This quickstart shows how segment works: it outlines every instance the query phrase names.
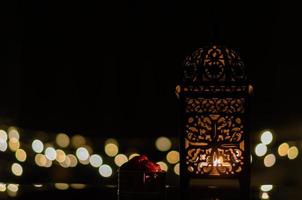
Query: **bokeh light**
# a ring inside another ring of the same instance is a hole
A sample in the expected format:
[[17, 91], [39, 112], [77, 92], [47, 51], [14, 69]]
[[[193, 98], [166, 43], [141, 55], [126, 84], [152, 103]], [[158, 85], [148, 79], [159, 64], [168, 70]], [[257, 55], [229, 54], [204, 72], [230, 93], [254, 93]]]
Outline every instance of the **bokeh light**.
[[264, 144], [261, 143], [259, 144], [255, 147], [255, 154], [259, 157], [261, 157], [265, 155], [267, 151], [267, 146]]
[[0, 183], [0, 192], [5, 192], [6, 190], [6, 184], [4, 183]]
[[90, 159], [88, 158], [85, 160], [79, 160], [79, 164], [80, 163], [84, 165], [88, 165], [90, 163]]
[[169, 138], [165, 137], [162, 136], [162, 137], [157, 138], [155, 144], [156, 148], [160, 151], [167, 151], [171, 148], [172, 144], [171, 140]]
[[275, 164], [276, 160], [276, 158], [274, 154], [270, 154], [266, 155], [264, 159], [264, 163], [265, 167], [271, 167]]
[[126, 155], [122, 154], [118, 154], [114, 159], [115, 164], [119, 167], [121, 166], [128, 161], [128, 159]]
[[261, 134], [261, 138], [260, 138], [262, 143], [266, 145], [270, 144], [271, 143], [273, 139], [273, 135], [271, 131], [265, 131]]
[[6, 141], [2, 139], [0, 139], [0, 151], [5, 152], [6, 151], [8, 146]]
[[7, 187], [7, 189], [11, 191], [12, 192], [17, 192], [19, 188], [19, 185], [17, 184], [8, 184]]
[[106, 177], [106, 178], [111, 176], [112, 174], [112, 169], [109, 165], [105, 164], [103, 165], [99, 168], [99, 172], [101, 176]]
[[74, 148], [78, 148], [85, 145], [86, 143], [86, 141], [84, 137], [80, 135], [76, 135], [72, 137], [71, 142], [71, 143]]
[[15, 156], [17, 160], [21, 162], [25, 162], [27, 157], [27, 156], [26, 152], [22, 149], [18, 149], [15, 153]]
[[46, 165], [45, 163], [44, 167], [49, 168], [52, 166], [52, 160], [46, 159]]
[[160, 165], [161, 169], [167, 172], [168, 170], [168, 166], [165, 162], [161, 161], [157, 162], [158, 165]]
[[70, 158], [67, 156], [65, 156], [65, 158], [63, 162], [59, 162], [59, 163], [63, 168], [67, 168], [70, 167], [70, 162], [71, 164]]
[[101, 166], [103, 163], [102, 157], [101, 156], [97, 154], [93, 154], [93, 156], [92, 154], [89, 160], [89, 161], [91, 165], [92, 166], [97, 168]]
[[88, 160], [90, 155], [89, 154], [88, 150], [86, 148], [82, 147], [78, 148], [76, 151], [76, 155], [79, 160], [82, 161]]
[[178, 162], [174, 167], [174, 172], [176, 175], [180, 175], [180, 165]]
[[76, 156], [72, 154], [68, 154], [67, 156], [70, 160], [70, 166], [68, 167], [76, 167], [78, 163]]
[[77, 183], [73, 183], [69, 185], [71, 186], [70, 187], [74, 189], [83, 189], [87, 186], [85, 184]]
[[105, 145], [105, 152], [108, 156], [113, 157], [117, 155], [119, 150], [117, 145], [113, 143], [109, 143]]
[[135, 157], [138, 156], [140, 156], [140, 154], [136, 153], [132, 153], [129, 157], [128, 159], [130, 160]]
[[269, 199], [269, 196], [267, 192], [263, 192], [261, 196], [261, 199], [265, 199], [263, 200], [268, 199]]
[[47, 159], [45, 155], [41, 154], [36, 154], [35, 157], [35, 162], [38, 166], [43, 167], [46, 165], [47, 161]]
[[23, 169], [21, 165], [17, 163], [13, 163], [11, 167], [11, 169], [12, 173], [16, 176], [21, 176], [23, 173]]
[[53, 147], [49, 147], [45, 149], [45, 154], [46, 158], [52, 161], [55, 160], [57, 155], [56, 156], [56, 151]]
[[68, 135], [64, 133], [59, 133], [56, 137], [56, 141], [57, 145], [63, 148], [69, 147], [68, 146], [70, 142], [70, 139]]
[[10, 150], [14, 152], [18, 149], [20, 148], [20, 144], [19, 140], [15, 138], [11, 138], [9, 141], [9, 146]]
[[1, 129], [0, 130], [0, 140], [7, 141], [8, 138], [7, 133], [5, 130]]
[[11, 127], [9, 128], [8, 129], [8, 138], [11, 139], [16, 138], [14, 139], [18, 140], [20, 139], [20, 135], [18, 129], [15, 127]]
[[166, 158], [168, 162], [168, 163], [173, 164], [177, 164], [175, 163], [179, 162], [179, 152], [174, 150], [172, 151], [171, 151], [167, 154]]
[[37, 153], [41, 153], [44, 149], [44, 145], [43, 144], [40, 140], [36, 139], [32, 142], [32, 147], [33, 151]]
[[261, 185], [260, 188], [260, 190], [264, 192], [268, 192], [272, 190], [273, 189], [273, 185], [269, 184], [264, 184], [266, 185]]
[[66, 158], [66, 155], [64, 151], [60, 149], [57, 149], [56, 152], [56, 161], [58, 161], [60, 163], [64, 162]]
[[288, 151], [289, 147], [288, 143], [282, 143], [278, 148], [278, 154], [283, 157], [284, 156], [286, 156]]
[[66, 183], [55, 183], [54, 185], [56, 189], [61, 190], [67, 190], [69, 187], [70, 186]]
[[297, 147], [295, 146], [293, 146], [289, 148], [287, 154], [289, 159], [292, 160], [296, 158], [297, 158], [297, 157], [299, 153], [299, 151]]

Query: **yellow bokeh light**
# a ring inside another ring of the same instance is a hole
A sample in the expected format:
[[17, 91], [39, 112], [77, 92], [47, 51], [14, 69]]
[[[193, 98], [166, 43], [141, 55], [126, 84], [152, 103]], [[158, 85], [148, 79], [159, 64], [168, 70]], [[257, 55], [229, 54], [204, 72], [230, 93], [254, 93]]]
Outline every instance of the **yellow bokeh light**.
[[87, 186], [85, 184], [77, 183], [72, 183], [74, 184], [70, 184], [71, 188], [76, 189], [83, 189]]
[[114, 144], [118, 146], [118, 141], [116, 139], [112, 138], [108, 138], [105, 142], [105, 146], [106, 144], [110, 144], [110, 143]]
[[5, 152], [7, 150], [7, 146], [8, 146], [6, 141], [2, 139], [0, 139], [0, 151]]
[[178, 162], [174, 167], [174, 172], [176, 175], [180, 175], [180, 165]]
[[140, 154], [136, 153], [134, 153], [129, 156], [129, 160], [130, 160], [135, 157], [138, 156], [140, 156]]
[[64, 162], [66, 157], [66, 155], [64, 151], [60, 149], [57, 149], [56, 152], [56, 161], [58, 161], [60, 163]]
[[76, 148], [78, 148], [85, 145], [86, 143], [86, 141], [84, 137], [80, 135], [76, 135], [72, 137], [71, 142], [72, 146]]
[[44, 149], [44, 145], [43, 144], [40, 140], [36, 139], [32, 142], [32, 147], [33, 151], [37, 153], [41, 153]]
[[69, 157], [67, 156], [65, 156], [65, 160], [64, 161], [59, 163], [63, 168], [67, 168], [70, 167], [71, 162]]
[[271, 131], [265, 131], [261, 134], [261, 138], [260, 138], [262, 143], [266, 145], [270, 144], [271, 143], [273, 139], [273, 135]]
[[64, 133], [59, 133], [56, 137], [56, 141], [57, 145], [63, 148], [69, 147], [68, 146], [70, 142], [70, 139], [68, 135]]
[[10, 150], [14, 152], [18, 149], [20, 148], [20, 144], [19, 140], [15, 138], [11, 138], [9, 141], [9, 146]]
[[8, 138], [7, 133], [5, 130], [1, 129], [0, 130], [0, 140], [7, 141]]
[[84, 161], [90, 158], [88, 157], [90, 156], [89, 153], [87, 149], [83, 147], [81, 147], [76, 150], [76, 154], [77, 158], [81, 161]]
[[21, 139], [20, 138], [19, 132], [17, 128], [15, 127], [10, 127], [8, 130], [8, 138], [11, 139], [15, 138], [17, 140]]
[[117, 155], [118, 154], [118, 150], [119, 150], [117, 145], [112, 143], [109, 143], [105, 145], [105, 152], [108, 156], [113, 157]]
[[46, 165], [45, 163], [44, 167], [48, 168], [52, 166], [52, 161], [48, 159], [46, 159]]
[[265, 155], [267, 151], [267, 146], [264, 144], [261, 143], [259, 144], [255, 147], [255, 154], [259, 157], [261, 157]]
[[8, 190], [12, 192], [17, 192], [19, 188], [19, 185], [17, 184], [8, 184], [7, 187]]
[[158, 165], [160, 165], [161, 169], [167, 172], [168, 170], [168, 166], [165, 162], [161, 161], [157, 162]]
[[6, 190], [6, 184], [2, 183], [0, 183], [0, 192], [5, 192]]
[[269, 196], [267, 192], [263, 192], [261, 196], [261, 199], [269, 199]]
[[66, 183], [55, 183], [54, 185], [56, 189], [61, 190], [67, 190], [69, 187], [70, 186]]
[[272, 190], [273, 189], [273, 185], [269, 184], [265, 184], [267, 185], [262, 185], [260, 186], [260, 190], [264, 192], [268, 192]]
[[122, 154], [118, 154], [114, 159], [115, 164], [119, 167], [121, 166], [128, 161], [128, 159], [126, 155]]
[[46, 158], [52, 161], [55, 160], [57, 155], [56, 154], [56, 150], [52, 147], [47, 147], [45, 150], [45, 154]]
[[156, 148], [160, 151], [167, 151], [172, 147], [172, 143], [170, 139], [166, 137], [162, 137], [164, 136], [157, 138], [156, 142], [155, 143]]
[[289, 159], [292, 160], [296, 158], [297, 158], [297, 157], [299, 153], [299, 151], [297, 147], [295, 146], [293, 146], [289, 148], [287, 154]]
[[177, 164], [175, 163], [179, 162], [179, 152], [174, 150], [172, 151], [171, 151], [167, 154], [166, 158], [169, 163], [172, 164]]
[[77, 156], [75, 156], [72, 154], [68, 154], [67, 156], [70, 160], [70, 166], [68, 167], [76, 167], [78, 163], [78, 161], [76, 157]]
[[278, 154], [283, 157], [284, 156], [286, 156], [288, 151], [289, 147], [288, 143], [282, 143], [278, 148]]
[[45, 155], [41, 154], [36, 154], [35, 157], [35, 162], [38, 166], [43, 167], [46, 165], [47, 161], [47, 159]]
[[25, 162], [27, 157], [27, 156], [26, 152], [22, 149], [17, 149], [16, 153], [15, 151], [15, 156], [17, 160], [21, 162]]
[[79, 164], [80, 163], [84, 165], [88, 165], [90, 163], [90, 159], [89, 158], [85, 160], [79, 160]]
[[93, 154], [90, 158], [89, 161], [92, 166], [97, 168], [101, 166], [103, 163], [102, 157], [101, 156], [97, 154]]
[[13, 163], [11, 167], [11, 169], [12, 173], [16, 176], [21, 176], [23, 173], [23, 169], [21, 165], [17, 163]]
[[270, 154], [266, 155], [264, 159], [264, 163], [265, 167], [271, 167], [275, 164], [276, 160], [276, 158], [274, 154]]
[[99, 174], [104, 177], [106, 178], [111, 176], [112, 174], [112, 169], [109, 165], [105, 164], [103, 165], [99, 168]]

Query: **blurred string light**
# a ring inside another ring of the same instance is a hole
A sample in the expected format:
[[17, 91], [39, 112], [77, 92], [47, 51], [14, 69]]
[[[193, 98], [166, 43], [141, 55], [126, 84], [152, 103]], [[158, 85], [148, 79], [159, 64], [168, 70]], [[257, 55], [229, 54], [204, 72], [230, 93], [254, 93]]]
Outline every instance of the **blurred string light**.
[[58, 161], [60, 163], [64, 162], [66, 158], [66, 155], [64, 151], [60, 149], [57, 149], [56, 152], [56, 161]]
[[293, 146], [289, 148], [287, 154], [289, 159], [292, 160], [296, 158], [297, 158], [297, 157], [299, 153], [299, 151], [297, 147], [295, 146]]
[[0, 151], [5, 152], [6, 151], [8, 146], [6, 140], [4, 140], [0, 138]]
[[6, 184], [4, 183], [0, 183], [0, 192], [5, 192], [6, 190]]
[[48, 168], [52, 166], [52, 160], [46, 159], [46, 165], [45, 163], [44, 167]]
[[77, 183], [73, 183], [69, 185], [71, 186], [70, 187], [74, 189], [83, 189], [87, 186], [85, 184]]
[[156, 148], [160, 151], [167, 151], [172, 147], [172, 143], [170, 139], [166, 137], [162, 136], [158, 138], [157, 138], [155, 142], [155, 144]]
[[81, 161], [85, 161], [88, 160], [90, 155], [89, 154], [88, 150], [86, 148], [82, 147], [81, 147], [76, 150], [76, 154], [77, 158]]
[[69, 158], [70, 162], [70, 166], [68, 167], [76, 167], [78, 163], [76, 156], [75, 156], [72, 154], [68, 154], [67, 157]]
[[161, 161], [157, 162], [158, 165], [160, 165], [161, 169], [167, 172], [168, 170], [168, 166], [165, 162]]
[[18, 139], [13, 137], [14, 138], [9, 139], [9, 146], [10, 150], [14, 152], [18, 149], [20, 148], [20, 143]]
[[282, 143], [280, 146], [279, 144], [278, 151], [279, 156], [283, 157], [286, 156], [288, 151], [289, 147], [288, 143]]
[[14, 139], [18, 140], [20, 139], [20, 135], [18, 129], [15, 127], [9, 127], [8, 130], [8, 135], [9, 139], [11, 139], [16, 138]]
[[74, 148], [78, 148], [85, 145], [86, 143], [86, 141], [84, 137], [80, 135], [76, 135], [72, 137], [71, 142], [71, 143]]
[[109, 165], [105, 164], [103, 165], [99, 168], [99, 174], [104, 177], [106, 178], [111, 176], [112, 174], [112, 169]]
[[117, 155], [119, 150], [118, 148], [118, 144], [116, 140], [111, 138], [109, 139], [105, 142], [105, 145], [104, 150], [107, 155], [111, 157], [113, 157]]
[[38, 166], [43, 167], [46, 165], [47, 161], [47, 159], [45, 155], [41, 154], [36, 154], [35, 157], [35, 162]]
[[178, 162], [174, 167], [174, 172], [176, 175], [180, 175], [180, 165]]
[[259, 157], [261, 157], [265, 155], [267, 151], [267, 146], [265, 144], [261, 143], [257, 145], [256, 144], [255, 150], [255, 154]]
[[49, 147], [45, 149], [45, 154], [46, 158], [52, 161], [56, 159], [57, 154], [55, 149], [53, 147]]
[[7, 133], [5, 130], [1, 129], [0, 130], [0, 140], [7, 141], [8, 138]]
[[70, 186], [66, 183], [55, 183], [54, 185], [56, 189], [61, 190], [67, 190], [69, 187]]
[[23, 173], [23, 169], [21, 165], [17, 163], [13, 163], [11, 167], [11, 169], [12, 173], [16, 176], [21, 176]]
[[266, 185], [261, 185], [260, 188], [261, 191], [264, 192], [268, 192], [272, 190], [273, 189], [273, 185], [269, 184], [264, 184]]
[[91, 165], [92, 166], [97, 168], [101, 166], [103, 163], [102, 157], [101, 156], [97, 154], [93, 154], [89, 159], [89, 161]]
[[166, 158], [168, 162], [168, 163], [173, 164], [177, 164], [175, 163], [179, 162], [179, 152], [174, 150], [172, 151], [171, 151], [167, 154]]
[[269, 199], [269, 196], [267, 192], [263, 192], [261, 196], [261, 199]]
[[128, 159], [126, 155], [122, 154], [118, 154], [114, 159], [115, 164], [119, 167], [121, 166], [128, 161]]
[[15, 156], [17, 160], [21, 162], [25, 162], [27, 157], [27, 156], [26, 152], [22, 149], [18, 149], [15, 153]]
[[270, 154], [266, 155], [264, 159], [264, 163], [265, 167], [271, 167], [275, 164], [276, 160], [276, 158], [274, 154]]
[[70, 159], [68, 156], [65, 156], [65, 158], [63, 162], [59, 162], [59, 163], [63, 168], [67, 168], [70, 167], [70, 162], [71, 164]]
[[140, 154], [136, 153], [134, 153], [130, 155], [128, 159], [130, 160], [135, 157], [138, 156], [140, 156]]
[[261, 138], [260, 138], [262, 143], [266, 145], [270, 144], [271, 143], [273, 139], [273, 135], [271, 131], [265, 131], [261, 134]]
[[8, 184], [7, 186], [7, 190], [8, 190], [12, 192], [17, 192], [19, 189], [19, 185], [17, 184]]
[[44, 146], [42, 142], [40, 140], [36, 139], [32, 142], [32, 148], [34, 152], [39, 153], [43, 152], [44, 148]]
[[64, 148], [68, 147], [69, 143], [70, 143], [70, 139], [68, 135], [64, 133], [61, 133], [57, 134], [56, 138], [56, 142], [58, 146]]

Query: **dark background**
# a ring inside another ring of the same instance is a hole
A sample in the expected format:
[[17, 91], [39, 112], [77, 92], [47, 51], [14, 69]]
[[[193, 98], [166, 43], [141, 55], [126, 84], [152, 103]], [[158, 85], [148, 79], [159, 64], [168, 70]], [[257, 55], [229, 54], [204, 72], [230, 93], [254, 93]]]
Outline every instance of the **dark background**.
[[251, 117], [254, 130], [270, 127], [287, 128], [289, 134], [295, 134], [302, 111], [300, 90], [301, 80], [300, 59], [299, 6], [287, 1], [202, 1], [198, 3], [191, 1], [174, 1], [170, 0], [160, 1], [149, 0], [139, 1], [112, 1], [104, 3], [100, 1], [59, 1], [35, 0], [33, 1], [9, 1], [9, 6], [2, 7], [5, 37], [1, 38], [4, 51], [0, 56], [1, 71], [0, 86], [1, 92], [0, 105], [1, 117], [21, 127], [36, 130], [63, 131], [87, 135], [129, 137], [138, 136], [177, 135], [177, 103], [174, 92], [181, 69], [181, 61], [196, 48], [216, 42], [236, 49], [244, 59], [249, 71], [249, 77], [255, 87]]

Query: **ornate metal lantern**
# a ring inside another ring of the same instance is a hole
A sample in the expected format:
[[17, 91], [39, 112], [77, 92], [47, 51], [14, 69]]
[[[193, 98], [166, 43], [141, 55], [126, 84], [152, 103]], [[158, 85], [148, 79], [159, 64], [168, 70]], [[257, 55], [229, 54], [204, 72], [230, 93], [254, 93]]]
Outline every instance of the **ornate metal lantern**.
[[239, 55], [233, 50], [222, 46], [213, 45], [213, 46], [197, 49], [192, 55], [187, 57], [184, 62], [184, 72], [181, 84], [176, 87], [176, 92], [181, 101], [182, 107], [181, 153], [181, 173], [184, 178], [200, 178], [205, 179], [218, 178], [242, 178], [249, 174], [249, 139], [247, 131], [247, 104], [249, 88], [247, 81], [245, 66]]

